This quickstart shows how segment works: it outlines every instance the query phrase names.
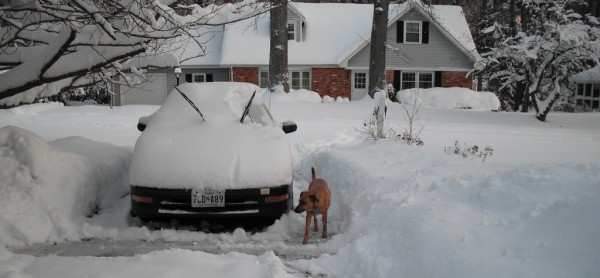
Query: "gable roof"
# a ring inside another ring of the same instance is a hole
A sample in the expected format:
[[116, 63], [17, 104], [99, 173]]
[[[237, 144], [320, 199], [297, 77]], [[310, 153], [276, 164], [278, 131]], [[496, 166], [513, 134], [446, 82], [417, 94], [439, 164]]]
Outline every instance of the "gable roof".
[[[304, 18], [302, 42], [288, 41], [288, 63], [289, 67], [306, 65], [329, 66], [338, 66], [368, 44], [370, 40], [373, 11], [373, 5], [357, 4], [319, 3], [289, 3], [290, 11]], [[269, 65], [270, 22], [268, 14], [264, 14], [258, 17], [226, 25], [221, 34], [215, 36], [216, 40], [206, 45], [207, 56], [186, 61], [181, 65], [188, 66], [206, 66], [210, 65], [227, 66], [248, 66]], [[473, 57], [475, 46], [461, 8], [457, 6], [445, 6], [433, 5], [433, 13], [435, 18], [434, 23], [451, 40], [463, 51]], [[415, 6], [425, 16], [430, 18], [428, 13], [415, 0], [402, 4], [391, 4], [389, 11], [390, 25]]]
[[[463, 13], [462, 7], [450, 5], [435, 5], [427, 6], [420, 1], [416, 0], [406, 2], [402, 4], [390, 4], [389, 13], [388, 28], [413, 9], [417, 11], [430, 20], [441, 32], [444, 36], [454, 44], [473, 61], [477, 60], [479, 56], [473, 39], [470, 30]], [[368, 46], [370, 42], [370, 37], [357, 47], [342, 60], [339, 64], [345, 65], [356, 54], [364, 48]]]

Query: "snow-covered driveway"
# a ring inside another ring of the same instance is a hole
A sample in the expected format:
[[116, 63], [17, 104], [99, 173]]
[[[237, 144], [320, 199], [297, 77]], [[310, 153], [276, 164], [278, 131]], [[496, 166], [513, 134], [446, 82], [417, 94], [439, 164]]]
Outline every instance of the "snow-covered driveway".
[[[13, 140], [1, 136], [0, 152], [3, 166], [16, 165], [11, 171], [0, 169], [1, 181], [27, 181], [17, 190], [0, 187], [0, 206], [3, 212], [10, 209], [18, 215], [12, 218], [5, 213], [0, 218], [0, 277], [134, 277], [178, 277], [204, 274], [222, 277], [238, 276], [249, 277], [323, 276], [334, 277], [597, 277], [600, 273], [600, 165], [600, 115], [551, 113], [547, 124], [539, 122], [529, 114], [437, 109], [423, 109], [422, 119], [429, 119], [422, 137], [425, 145], [419, 149], [390, 140], [362, 141], [355, 129], [368, 117], [374, 104], [368, 101], [322, 104], [297, 100], [272, 102], [272, 113], [281, 120], [292, 119], [298, 123], [299, 130], [288, 136], [293, 143], [296, 195], [307, 186], [311, 166], [331, 184], [333, 202], [330, 212], [330, 238], [323, 240], [314, 234], [309, 245], [301, 245], [304, 216], [290, 213], [262, 232], [250, 233], [240, 229], [223, 233], [207, 233], [191, 230], [151, 229], [129, 226], [127, 184], [121, 176], [136, 137], [135, 122], [156, 107], [120, 107], [112, 109], [93, 107], [54, 107], [48, 110], [46, 105], [22, 107], [20, 113], [0, 111], [0, 127], [11, 125], [34, 131], [34, 136], [19, 130], [11, 133]], [[495, 152], [485, 162], [448, 154], [443, 150], [457, 142], [469, 145], [491, 146]], [[98, 185], [70, 181], [79, 174], [96, 177], [95, 183], [104, 185], [110, 180], [112, 190], [98, 190]], [[402, 111], [398, 104], [389, 104], [388, 119], [391, 124], [402, 125]], [[92, 201], [85, 204], [75, 201], [75, 196]], [[59, 139], [69, 135], [85, 136], [93, 141], [78, 137]], [[87, 215], [96, 205], [99, 213]], [[74, 196], [65, 197], [65, 188]], [[47, 164], [57, 166], [46, 171]], [[56, 167], [64, 162], [70, 167]], [[24, 252], [37, 256], [17, 254]]]

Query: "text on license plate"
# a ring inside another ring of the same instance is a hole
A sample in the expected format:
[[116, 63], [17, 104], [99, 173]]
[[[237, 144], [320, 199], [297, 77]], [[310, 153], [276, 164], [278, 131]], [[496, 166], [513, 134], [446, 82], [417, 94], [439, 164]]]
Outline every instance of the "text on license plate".
[[193, 190], [191, 198], [192, 198], [191, 203], [192, 207], [225, 207], [225, 191], [208, 190], [198, 191]]

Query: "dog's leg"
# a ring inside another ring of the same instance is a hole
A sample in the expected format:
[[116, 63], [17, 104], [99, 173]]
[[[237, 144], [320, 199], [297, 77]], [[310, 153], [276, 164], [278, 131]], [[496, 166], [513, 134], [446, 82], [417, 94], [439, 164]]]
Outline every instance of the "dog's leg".
[[304, 237], [303, 244], [307, 244], [309, 240], [310, 228], [311, 220], [313, 213], [312, 213], [308, 211], [307, 210], [306, 221], [305, 233]]
[[323, 211], [325, 212], [322, 212], [322, 216], [323, 226], [322, 238], [327, 238], [327, 211]]
[[318, 227], [317, 214], [315, 213], [313, 214], [314, 222], [314, 231], [316, 232], [318, 231]]

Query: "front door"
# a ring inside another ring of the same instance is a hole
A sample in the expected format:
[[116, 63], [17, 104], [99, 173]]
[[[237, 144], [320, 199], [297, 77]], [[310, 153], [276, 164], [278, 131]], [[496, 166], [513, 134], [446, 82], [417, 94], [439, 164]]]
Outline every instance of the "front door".
[[367, 71], [354, 70], [353, 72], [352, 70], [352, 82], [351, 100], [360, 100], [366, 96], [368, 91], [368, 80], [367, 75], [368, 77]]

